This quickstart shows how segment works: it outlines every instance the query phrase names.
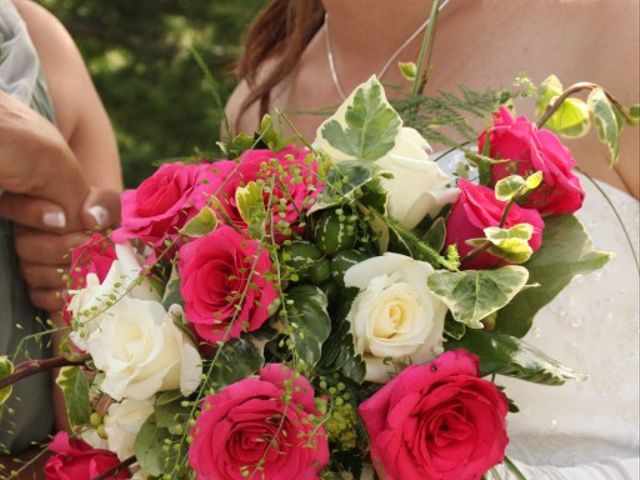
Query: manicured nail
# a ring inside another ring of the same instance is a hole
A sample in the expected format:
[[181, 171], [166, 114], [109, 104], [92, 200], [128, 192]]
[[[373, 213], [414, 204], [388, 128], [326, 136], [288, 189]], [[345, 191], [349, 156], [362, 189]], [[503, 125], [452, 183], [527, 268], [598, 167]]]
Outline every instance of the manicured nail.
[[66, 225], [66, 215], [62, 212], [47, 212], [43, 214], [42, 220], [44, 225], [48, 227], [55, 228], [64, 228]]
[[88, 213], [94, 218], [98, 227], [103, 228], [107, 228], [110, 223], [109, 212], [103, 207], [99, 205], [95, 205], [87, 209]]

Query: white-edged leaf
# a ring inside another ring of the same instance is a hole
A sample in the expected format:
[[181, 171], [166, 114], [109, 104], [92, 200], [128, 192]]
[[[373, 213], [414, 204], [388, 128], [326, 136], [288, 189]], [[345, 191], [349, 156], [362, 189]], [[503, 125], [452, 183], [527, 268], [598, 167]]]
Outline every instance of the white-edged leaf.
[[199, 213], [189, 220], [180, 231], [181, 234], [192, 238], [198, 238], [206, 235], [213, 231], [217, 226], [217, 218], [214, 211], [210, 207], [206, 206], [201, 209]]
[[587, 103], [594, 118], [599, 139], [608, 147], [611, 158], [611, 164], [615, 165], [619, 159], [620, 141], [620, 134], [622, 127], [615, 110], [602, 88], [595, 88], [590, 93], [587, 100]]
[[437, 271], [429, 276], [427, 283], [430, 290], [448, 306], [455, 320], [473, 329], [484, 328], [481, 320], [507, 305], [524, 286], [528, 279], [529, 275], [526, 268], [519, 266], [508, 266], [493, 270], [470, 270], [458, 272]]
[[367, 82], [357, 87], [333, 116], [324, 122], [319, 129], [320, 139], [325, 141], [331, 146], [352, 159], [374, 161], [384, 156], [395, 146], [396, 138], [402, 124], [402, 120], [386, 98], [383, 87], [376, 77], [372, 76]]
[[243, 220], [249, 227], [249, 234], [254, 238], [260, 238], [264, 230], [264, 226], [266, 218], [266, 208], [264, 203], [263, 188], [256, 181], [251, 181], [245, 186], [236, 188], [235, 199], [237, 208], [240, 215]]
[[61, 367], [56, 382], [63, 392], [64, 396], [66, 409], [70, 423], [74, 426], [86, 425], [90, 423], [91, 406], [90, 401], [90, 384], [81, 367], [75, 366]]
[[512, 199], [515, 195], [519, 193], [527, 186], [524, 178], [518, 175], [512, 175], [501, 179], [497, 182], [494, 188], [495, 197], [500, 201], [507, 202]]

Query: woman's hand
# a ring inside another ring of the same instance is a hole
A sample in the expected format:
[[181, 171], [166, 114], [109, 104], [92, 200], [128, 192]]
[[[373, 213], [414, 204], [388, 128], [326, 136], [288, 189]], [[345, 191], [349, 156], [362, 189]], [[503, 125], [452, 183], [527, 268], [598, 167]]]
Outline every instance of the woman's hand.
[[114, 190], [93, 190], [81, 208], [80, 223], [83, 228], [79, 231], [50, 231], [46, 226], [38, 225], [40, 206], [46, 207], [46, 203], [28, 198], [22, 206], [24, 213], [20, 214], [20, 205], [16, 205], [16, 216], [22, 219], [15, 231], [15, 244], [22, 275], [28, 285], [31, 302], [36, 306], [48, 311], [60, 311], [63, 306], [63, 293], [67, 286], [63, 274], [69, 271], [71, 250], [88, 239], [91, 231], [113, 227], [119, 220], [119, 193]]

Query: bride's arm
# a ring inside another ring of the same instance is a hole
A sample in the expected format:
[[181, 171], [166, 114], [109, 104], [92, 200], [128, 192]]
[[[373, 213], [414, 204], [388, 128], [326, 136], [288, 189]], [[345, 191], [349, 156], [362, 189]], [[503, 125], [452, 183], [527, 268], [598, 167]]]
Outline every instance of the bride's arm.
[[[515, 462], [520, 470], [528, 480], [636, 480], [640, 479], [639, 466], [640, 459], [637, 457], [625, 460], [612, 458], [589, 464], [569, 467], [537, 466], [529, 466], [520, 462]], [[505, 467], [501, 466], [500, 471], [502, 478], [511, 480], [515, 477], [508, 473]]]

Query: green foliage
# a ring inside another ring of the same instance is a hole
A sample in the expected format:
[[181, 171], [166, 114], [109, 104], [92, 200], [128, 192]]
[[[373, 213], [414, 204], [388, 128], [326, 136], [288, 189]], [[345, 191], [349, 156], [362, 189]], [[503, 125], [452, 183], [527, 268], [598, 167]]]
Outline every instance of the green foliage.
[[167, 449], [165, 445], [182, 445], [173, 437], [168, 428], [164, 428], [159, 425], [155, 413], [147, 419], [142, 426], [136, 437], [134, 445], [134, 451], [137, 461], [142, 469], [148, 474], [154, 476], [159, 476], [168, 471], [173, 463], [179, 457], [175, 449]]
[[340, 250], [348, 249], [354, 246], [356, 239], [356, 232], [354, 222], [347, 218], [341, 209], [327, 212], [323, 214], [316, 224], [314, 231], [315, 242], [320, 251], [326, 255], [332, 256]]
[[178, 269], [176, 265], [173, 265], [170, 276], [165, 289], [162, 299], [162, 304], [168, 311], [170, 307], [175, 304], [182, 306], [184, 305], [184, 300], [181, 294], [180, 289], [180, 279]]
[[[14, 366], [7, 356], [0, 356], [0, 379], [7, 377], [14, 372]], [[11, 395], [13, 389], [11, 385], [0, 389], [0, 405], [4, 404]]]
[[516, 266], [509, 266], [494, 270], [470, 270], [459, 272], [436, 271], [428, 277], [427, 283], [430, 290], [448, 306], [455, 320], [473, 329], [479, 329], [483, 328], [482, 320], [508, 304], [527, 282], [528, 272], [524, 267]]
[[90, 384], [82, 369], [76, 365], [72, 367], [64, 367], [60, 369], [56, 382], [63, 392], [68, 416], [70, 423], [74, 426], [86, 425], [90, 423], [91, 408], [90, 401]]
[[212, 232], [217, 226], [217, 218], [214, 211], [206, 206], [201, 209], [199, 213], [189, 220], [186, 224], [180, 231], [181, 234], [192, 238], [198, 238], [206, 235]]
[[267, 215], [262, 186], [252, 180], [246, 186], [237, 188], [235, 196], [236, 203], [240, 216], [249, 227], [249, 235], [255, 239], [260, 239], [264, 235]]
[[263, 354], [250, 340], [251, 336], [246, 336], [249, 338], [243, 338], [235, 339], [229, 342], [221, 344], [214, 357], [216, 360], [209, 371], [210, 371], [207, 383], [217, 389], [221, 388], [247, 377], [253, 374], [263, 366], [265, 360]]
[[545, 305], [553, 300], [575, 276], [586, 274], [605, 266], [612, 254], [595, 250], [592, 242], [580, 221], [573, 215], [546, 218], [542, 246], [525, 266], [529, 272], [529, 282], [539, 284], [540, 288], [527, 289], [518, 294], [513, 301], [499, 312], [496, 327], [500, 331], [518, 337], [524, 336], [531, 326], [535, 314]]
[[529, 260], [533, 252], [529, 242], [533, 234], [533, 228], [531, 224], [524, 223], [515, 225], [508, 229], [496, 227], [489, 227], [484, 230], [487, 240], [492, 244], [487, 251], [494, 256], [501, 258], [512, 264], [522, 264]]
[[[587, 134], [590, 128], [589, 107], [584, 101], [577, 98], [567, 98], [558, 108], [545, 124], [545, 127], [551, 129], [559, 135], [566, 138], [578, 138]], [[561, 82], [555, 75], [551, 75], [540, 84], [538, 91], [538, 97], [536, 105], [536, 116], [541, 117], [549, 105], [551, 104], [563, 93], [564, 89]]]
[[447, 349], [451, 350], [463, 348], [477, 355], [480, 360], [481, 375], [499, 374], [547, 385], [561, 385], [570, 380], [583, 380], [585, 377], [551, 359], [538, 349], [515, 337], [495, 332], [468, 329], [461, 340], [450, 340], [445, 344]]
[[[178, 158], [193, 155], [195, 145], [206, 151], [213, 150], [222, 126], [221, 101], [227, 98], [236, 82], [231, 69], [240, 52], [243, 32], [255, 14], [266, 2], [251, 0], [192, 2], [181, 0], [158, 0], [153, 2], [121, 0], [42, 0], [42, 4], [56, 15], [68, 29], [78, 45], [114, 125], [122, 157], [126, 184], [132, 187], [154, 170], [154, 163], [161, 159]], [[191, 53], [192, 48], [200, 52], [205, 64], [212, 73], [212, 79], [207, 80]]]
[[602, 88], [595, 88], [588, 96], [587, 103], [593, 115], [599, 139], [608, 147], [610, 153], [612, 166], [616, 164], [619, 158], [620, 142], [620, 134], [622, 127], [622, 122], [613, 106]]
[[321, 138], [325, 140], [333, 147], [354, 159], [374, 161], [384, 156], [394, 147], [396, 137], [402, 124], [401, 119], [385, 98], [383, 87], [376, 78], [372, 77], [368, 82], [360, 86], [349, 100], [345, 113], [342, 108], [321, 126]]
[[298, 285], [286, 291], [286, 304], [287, 332], [295, 345], [295, 349], [300, 359], [304, 361], [308, 368], [313, 368], [320, 359], [322, 346], [329, 336], [331, 328], [331, 320], [327, 311], [328, 302], [325, 294], [320, 288], [310, 285]]

